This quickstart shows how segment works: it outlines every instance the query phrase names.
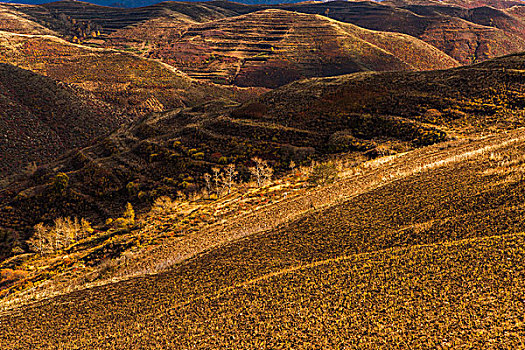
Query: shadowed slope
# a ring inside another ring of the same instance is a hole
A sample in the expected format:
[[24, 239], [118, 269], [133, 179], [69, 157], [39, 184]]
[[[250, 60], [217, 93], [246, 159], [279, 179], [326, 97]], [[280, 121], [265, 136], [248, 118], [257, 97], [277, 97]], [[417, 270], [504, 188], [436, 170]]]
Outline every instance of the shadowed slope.
[[20, 171], [31, 162], [46, 163], [56, 159], [60, 155], [76, 147], [85, 146], [97, 137], [104, 136], [127, 120], [121, 115], [116, 113], [111, 107], [84, 91], [22, 69], [10, 65], [0, 64], [0, 155], [0, 174], [7, 175]]

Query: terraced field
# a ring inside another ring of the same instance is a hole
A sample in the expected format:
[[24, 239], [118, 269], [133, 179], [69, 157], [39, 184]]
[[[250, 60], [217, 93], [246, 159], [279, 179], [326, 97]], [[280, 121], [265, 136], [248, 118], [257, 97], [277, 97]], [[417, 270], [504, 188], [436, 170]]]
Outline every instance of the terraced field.
[[11, 7], [0, 5], [0, 30], [23, 34], [30, 34], [53, 35], [57, 35], [59, 34], [49, 29], [34, 21], [23, 13], [18, 11]]
[[204, 252], [164, 273], [77, 292], [3, 314], [0, 321], [7, 331], [0, 335], [0, 342], [7, 350], [19, 347], [42, 348], [171, 348], [175, 349], [206, 348], [361, 348], [459, 348], [463, 347], [519, 348], [523, 338], [523, 260], [524, 226], [522, 201], [525, 190], [522, 182], [525, 144], [523, 130], [512, 133], [481, 138], [477, 141], [440, 150], [435, 145], [432, 161], [427, 167], [421, 157], [411, 157], [412, 174], [383, 184], [338, 204], [312, 212], [286, 225]]
[[210, 5], [206, 3], [196, 3], [166, 2], [141, 8], [130, 8], [126, 9], [94, 5], [86, 2], [76, 1], [57, 1], [39, 6], [17, 5], [5, 5], [11, 8], [23, 13], [39, 22], [44, 22], [65, 34], [67, 33], [66, 23], [59, 17], [59, 13], [74, 19], [79, 22], [92, 23], [102, 28], [102, 34], [109, 34], [121, 28], [164, 16], [187, 17], [195, 21], [202, 22], [230, 16], [237, 15], [237, 12], [230, 11], [217, 6]]
[[446, 5], [442, 2], [411, 2], [397, 1], [376, 3], [372, 2], [351, 2], [335, 1], [327, 4], [309, 3], [286, 5], [282, 8], [305, 13], [320, 14], [342, 22], [351, 23], [364, 28], [375, 30], [397, 32], [407, 34], [431, 44], [463, 64], [469, 64], [482, 61], [490, 58], [522, 51], [525, 46], [525, 23], [523, 17], [515, 16], [511, 13], [493, 8], [472, 6], [472, 9], [467, 9], [464, 1], [454, 6]]
[[8, 63], [68, 83], [76, 85], [92, 93], [100, 99], [112, 104], [132, 116], [144, 115], [153, 111], [159, 111], [182, 106], [197, 104], [209, 98], [234, 97], [235, 91], [230, 92], [211, 85], [196, 82], [174, 68], [159, 62], [142, 58], [130, 53], [124, 53], [111, 50], [96, 49], [70, 43], [52, 36], [35, 36], [14, 34], [0, 31], [0, 62]]
[[171, 37], [173, 41], [164, 44], [157, 41], [158, 49], [154, 48], [146, 54], [150, 57], [158, 58], [181, 69], [192, 77], [243, 86], [253, 86], [276, 87], [301, 78], [316, 76], [330, 76], [366, 70], [424, 70], [455, 67], [456, 61], [425, 43], [410, 37], [399, 34], [367, 31], [358, 27], [329, 20], [323, 17], [273, 9], [189, 27], [181, 34], [179, 39]]
[[[181, 59], [176, 53], [170, 51], [189, 50], [186, 65], [203, 65], [209, 78], [224, 82], [236, 69], [231, 69], [218, 75], [213, 73], [219, 66], [232, 65], [238, 67], [246, 54], [250, 64], [261, 64], [260, 60], [251, 63], [252, 52], [268, 56], [269, 46], [276, 43], [263, 40], [271, 33], [260, 33], [265, 49], [258, 47], [246, 53], [241, 45], [237, 54], [231, 45], [221, 46], [232, 28], [229, 24], [235, 17], [270, 9], [318, 15], [372, 30], [402, 33], [421, 40], [435, 47], [462, 64], [470, 64], [502, 55], [519, 52], [525, 49], [525, 22], [517, 6], [510, 9], [487, 7], [481, 3], [463, 4], [450, 4], [426, 2], [351, 2], [335, 1], [328, 3], [310, 3], [271, 5], [246, 5], [223, 1], [203, 2], [167, 2], [139, 8], [121, 9], [99, 6], [79, 1], [61, 1], [39, 6], [17, 5], [5, 5], [6, 9], [25, 16], [31, 21], [57, 33], [69, 41], [81, 41], [92, 45], [131, 50], [145, 56], [165, 57], [167, 62], [172, 63], [175, 58]], [[190, 22], [202, 24], [218, 20], [225, 20], [226, 27], [222, 36], [220, 30], [209, 31], [199, 34], [199, 26], [184, 36]], [[207, 39], [193, 43], [185, 41], [203, 34]], [[281, 15], [273, 19], [276, 23], [275, 33], [281, 29]], [[300, 37], [307, 46], [312, 40]], [[398, 47], [393, 54], [409, 49]], [[182, 41], [182, 45], [173, 45], [171, 41]], [[245, 44], [249, 44], [253, 35], [253, 30]], [[278, 65], [282, 69], [298, 68]], [[311, 56], [311, 52], [307, 50], [302, 55]], [[264, 27], [271, 26], [272, 21], [267, 21]], [[315, 64], [319, 64], [319, 58], [314, 58]], [[191, 72], [197, 72], [194, 66]], [[318, 23], [321, 28], [326, 26]]]

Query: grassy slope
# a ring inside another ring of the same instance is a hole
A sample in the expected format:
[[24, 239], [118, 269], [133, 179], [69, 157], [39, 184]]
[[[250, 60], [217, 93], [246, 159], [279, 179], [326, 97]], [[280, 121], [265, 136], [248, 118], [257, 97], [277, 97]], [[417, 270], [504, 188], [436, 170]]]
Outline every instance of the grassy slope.
[[[34, 348], [72, 348], [83, 346], [112, 349], [123, 348], [294, 348], [337, 348], [341, 346], [373, 348], [419, 348], [454, 347], [515, 348], [521, 345], [523, 284], [523, 208], [521, 201], [525, 188], [520, 180], [523, 172], [523, 130], [508, 136], [477, 141], [478, 147], [490, 146], [490, 151], [476, 153], [385, 184], [341, 203], [312, 213], [285, 226], [211, 250], [165, 273], [73, 293], [4, 315], [1, 320], [8, 330], [0, 336], [0, 343], [8, 349], [21, 345]], [[453, 147], [441, 151], [438, 160], [459, 154]], [[421, 158], [414, 156], [409, 165], [416, 169], [421, 165]], [[505, 144], [504, 139], [516, 141]]]
[[[189, 109], [177, 110], [152, 115], [53, 165], [55, 170], [37, 179], [29, 177], [12, 184], [0, 192], [0, 226], [31, 232], [32, 226], [42, 219], [50, 220], [58, 216], [86, 216], [100, 222], [111, 216], [119, 215], [128, 200], [142, 210], [158, 197], [203, 184], [203, 173], [208, 172], [212, 166], [221, 165], [221, 157], [237, 165], [242, 175], [247, 179], [251, 156], [261, 155], [269, 160], [279, 173], [287, 169], [291, 159], [299, 163], [333, 154], [344, 153], [364, 157], [400, 152], [441, 141], [452, 137], [490, 130], [495, 131], [523, 126], [523, 101], [521, 72], [524, 62], [520, 54], [465, 68], [419, 73], [403, 72], [381, 73], [362, 73], [334, 78], [314, 79], [297, 82], [275, 90], [258, 99], [240, 106], [226, 103], [213, 103]], [[57, 199], [52, 193], [52, 180], [56, 170], [70, 173], [70, 190]], [[138, 187], [141, 197], [125, 188], [131, 181]]]
[[94, 24], [102, 27], [102, 33], [106, 34], [111, 33], [119, 29], [156, 18], [167, 16], [180, 16], [190, 18], [195, 21], [202, 22], [237, 15], [237, 12], [208, 4], [204, 3], [193, 3], [167, 2], [140, 8], [131, 8], [125, 9], [100, 6], [80, 1], [59, 1], [38, 6], [16, 5], [9, 5], [13, 8], [30, 16], [40, 23], [45, 22], [56, 30], [64, 35], [71, 34], [67, 24], [63, 19], [58, 18], [57, 14], [62, 13], [79, 22], [84, 23], [90, 22]]
[[417, 5], [410, 3], [382, 4], [367, 2], [332, 2], [328, 4], [311, 4], [287, 5], [283, 8], [308, 13], [325, 14], [328, 8], [327, 16], [336, 20], [354, 24], [364, 28], [383, 31], [391, 31], [403, 33], [413, 36], [433, 45], [463, 64], [468, 64], [503, 55], [522, 51], [525, 46], [523, 31], [524, 21], [518, 17], [513, 17], [500, 10], [494, 10], [489, 13], [483, 13], [483, 9], [474, 9], [470, 11], [461, 7], [453, 7], [432, 3]]
[[[91, 41], [98, 46], [102, 43], [116, 47], [131, 47], [142, 50], [146, 46], [151, 46], [151, 37], [155, 35], [155, 25], [161, 24], [163, 33], [174, 24], [162, 24], [173, 19], [187, 19], [200, 23], [227, 18], [272, 8], [311, 14], [326, 15], [333, 19], [373, 30], [405, 33], [433, 45], [463, 64], [467, 64], [506, 54], [518, 52], [525, 48], [525, 21], [514, 13], [486, 7], [468, 9], [464, 7], [429, 3], [415, 4], [411, 3], [383, 4], [368, 2], [332, 2], [328, 4], [311, 3], [276, 5], [269, 6], [263, 5], [250, 6], [226, 2], [192, 3], [168, 2], [136, 9], [117, 9], [78, 2], [63, 1], [41, 6], [14, 5], [13, 9], [25, 13], [38, 22], [60, 33], [69, 39], [76, 35], [75, 29], [88, 22], [100, 29], [102, 36]], [[186, 25], [168, 30], [171, 41]], [[62, 13], [77, 21], [74, 25], [57, 17], [58, 13]], [[169, 44], [163, 44], [160, 49], [168, 50]], [[145, 32], [137, 32], [135, 28], [143, 28]]]
[[30, 34], [53, 35], [58, 35], [58, 34], [36, 22], [23, 13], [16, 10], [8, 6], [0, 5], [0, 30], [23, 34]]

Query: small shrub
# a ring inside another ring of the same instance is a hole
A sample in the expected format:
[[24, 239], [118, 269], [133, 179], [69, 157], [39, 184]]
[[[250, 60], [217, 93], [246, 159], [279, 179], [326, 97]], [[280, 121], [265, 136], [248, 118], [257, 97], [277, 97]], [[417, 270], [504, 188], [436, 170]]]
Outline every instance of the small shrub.
[[53, 181], [53, 186], [56, 192], [61, 194], [62, 193], [66, 190], [69, 184], [69, 178], [66, 173], [61, 172], [56, 175]]
[[332, 162], [317, 164], [313, 169], [309, 176], [308, 181], [311, 185], [317, 186], [319, 185], [326, 184], [334, 182], [338, 175], [338, 170], [336, 165]]

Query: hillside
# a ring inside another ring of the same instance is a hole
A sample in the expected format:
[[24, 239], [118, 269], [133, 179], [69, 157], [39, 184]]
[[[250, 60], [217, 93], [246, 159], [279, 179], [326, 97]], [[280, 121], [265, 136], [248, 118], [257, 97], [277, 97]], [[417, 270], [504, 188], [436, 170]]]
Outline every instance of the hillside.
[[146, 56], [160, 59], [179, 68], [193, 78], [203, 79], [241, 86], [259, 86], [273, 88], [301, 78], [317, 76], [330, 76], [370, 70], [380, 71], [387, 70], [423, 70], [448, 68], [456, 66], [457, 62], [429, 45], [410, 37], [397, 34], [364, 30], [358, 27], [328, 20], [324, 17], [300, 14], [281, 10], [266, 10], [245, 15], [188, 27], [180, 33], [178, 29], [165, 40], [151, 37], [133, 37], [143, 43], [147, 41], [153, 44], [151, 49], [145, 48]]
[[[156, 113], [114, 133], [89, 147], [74, 153], [49, 167], [53, 170], [40, 175], [19, 179], [0, 190], [0, 227], [21, 232], [26, 238], [32, 234], [32, 226], [41, 221], [50, 222], [60, 216], [86, 217], [95, 223], [103, 223], [106, 219], [120, 215], [126, 202], [130, 202], [140, 211], [147, 210], [159, 196], [189, 193], [205, 186], [203, 175], [216, 166], [223, 168], [230, 163], [235, 163], [242, 179], [248, 179], [253, 155], [267, 159], [278, 175], [287, 171], [292, 160], [302, 166], [331, 155], [345, 154], [359, 161], [385, 155], [398, 153], [450, 139], [482, 132], [505, 130], [523, 126], [523, 82], [521, 72], [525, 63], [524, 55], [513, 55], [472, 66], [440, 71], [410, 72], [359, 73], [337, 77], [311, 79], [289, 84], [241, 105], [223, 100], [189, 108]], [[59, 194], [53, 189], [59, 171], [69, 175], [69, 188]]]
[[[523, 211], [521, 200], [524, 190], [522, 181], [524, 137], [523, 129], [512, 132], [474, 139], [470, 142], [456, 141], [407, 154], [379, 165], [366, 176], [377, 184], [353, 195], [348, 187], [360, 181], [360, 175], [352, 176], [311, 194], [310, 200], [321, 200], [324, 194], [338, 195], [344, 187], [348, 196], [345, 200], [305, 212], [303, 216], [279, 227], [212, 248], [161, 273], [75, 292], [4, 313], [0, 319], [6, 330], [0, 336], [0, 342], [7, 350], [22, 345], [37, 349], [78, 346], [113, 349], [133, 347], [179, 349], [313, 348], [336, 349], [343, 345], [375, 348], [440, 347], [520, 348], [523, 289]], [[282, 203], [290, 206], [295, 198]]]
[[414, 4], [410, 2], [406, 3], [382, 4], [371, 2], [351, 2], [335, 1], [324, 4], [315, 3], [307, 4], [289, 5], [283, 8], [295, 11], [310, 13], [322, 14], [339, 21], [355, 24], [361, 27], [374, 30], [400, 32], [416, 37], [436, 47], [463, 64], [468, 64], [507, 54], [519, 52], [525, 50], [524, 23], [522, 18], [516, 18], [502, 11], [485, 7], [469, 10], [465, 8], [449, 6], [433, 3]]
[[[224, 1], [198, 2], [165, 2], [145, 7], [124, 9], [100, 6], [78, 1], [60, 1], [39, 6], [17, 5], [6, 5], [11, 10], [23, 13], [41, 25], [59, 33], [67, 40], [78, 40], [95, 45], [103, 45], [123, 49], [130, 49], [143, 55], [152, 51], [158, 56], [173, 60], [174, 53], [169, 43], [185, 33], [190, 23], [203, 23], [224, 19], [226, 34], [233, 17], [270, 9], [277, 9], [325, 16], [338, 21], [353, 24], [366, 29], [407, 34], [431, 44], [462, 64], [468, 64], [507, 54], [525, 51], [525, 24], [523, 16], [518, 14], [520, 6], [499, 9], [480, 4], [476, 6], [430, 2], [412, 2], [332, 1], [327, 3], [311, 2], [275, 5], [248, 5]], [[195, 51], [210, 55], [205, 49], [213, 49], [225, 41], [217, 30], [211, 33], [207, 31], [202, 34], [210, 37], [203, 46], [198, 46]], [[187, 34], [187, 39], [199, 34], [198, 29]], [[276, 27], [276, 34], [281, 29]], [[209, 42], [217, 39], [217, 43]]]
[[28, 71], [5, 64], [0, 64], [0, 155], [0, 172], [3, 177], [23, 170], [33, 162], [40, 164], [48, 163], [71, 149], [86, 146], [93, 140], [98, 137], [104, 136], [129, 120], [107, 104], [95, 98], [87, 92]]
[[[11, 5], [6, 5], [33, 18], [40, 23], [44, 23], [69, 39], [74, 35], [78, 37], [91, 37], [91, 31], [98, 31], [102, 34], [108, 34], [125, 27], [160, 17], [186, 17], [198, 22], [202, 22], [237, 15], [238, 13], [206, 2], [201, 3], [181, 2], [165, 2], [141, 8], [130, 8], [126, 9], [96, 5], [86, 2], [66, 0], [44, 4], [39, 6]], [[90, 29], [86, 34], [85, 32], [89, 24]]]
[[130, 116], [139, 116], [155, 111], [196, 104], [208, 99], [225, 97], [234, 98], [248, 94], [241, 91], [228, 91], [208, 84], [198, 83], [174, 68], [156, 61], [142, 58], [133, 54], [94, 48], [73, 44], [52, 36], [19, 35], [0, 31], [0, 62], [12, 64], [69, 84], [73, 84], [92, 93], [98, 98], [120, 109]]
[[0, 4], [0, 30], [5, 31], [22, 34], [30, 34], [53, 35], [58, 35], [58, 34], [36, 22], [23, 13], [16, 10], [17, 9]]
[[523, 349], [525, 332], [525, 78], [525, 8], [512, 0], [411, 0], [311, 2], [253, 5], [225, 1], [148, 3], [144, 0], [125, 0], [110, 6], [149, 5], [136, 8], [118, 8], [68, 0], [38, 5], [0, 4], [0, 330], [0, 349], [320, 349]]

